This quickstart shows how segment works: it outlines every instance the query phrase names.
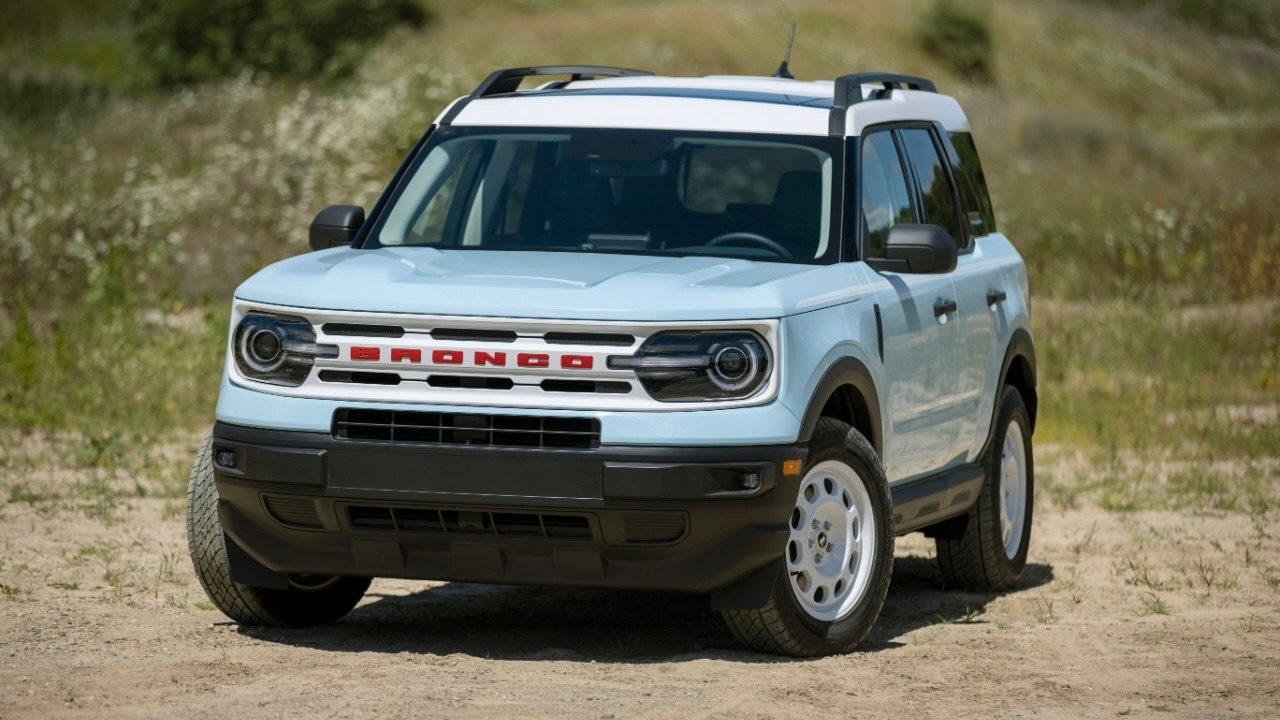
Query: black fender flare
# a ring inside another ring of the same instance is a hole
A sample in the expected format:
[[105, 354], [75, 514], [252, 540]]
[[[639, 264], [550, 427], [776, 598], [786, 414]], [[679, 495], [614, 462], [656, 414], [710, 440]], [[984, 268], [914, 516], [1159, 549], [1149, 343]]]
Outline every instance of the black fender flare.
[[1025, 361], [1026, 373], [1024, 380], [1024, 386], [1019, 388], [1028, 412], [1032, 432], [1034, 433], [1038, 407], [1038, 395], [1036, 391], [1036, 358], [1034, 346], [1030, 333], [1025, 328], [1018, 328], [1013, 332], [1006, 350], [996, 388], [997, 401], [993, 406], [986, 441], [979, 456], [985, 456], [995, 431], [995, 426], [999, 410], [999, 395], [1008, 378], [1014, 362], [1019, 359]]
[[881, 413], [877, 389], [871, 373], [859, 359], [848, 355], [839, 359], [828, 368], [812, 392], [808, 406], [802, 419], [798, 442], [807, 442], [812, 436], [825, 405], [840, 387], [848, 385], [856, 389], [862, 396], [865, 403], [870, 435], [867, 439], [878, 454], [883, 455]]

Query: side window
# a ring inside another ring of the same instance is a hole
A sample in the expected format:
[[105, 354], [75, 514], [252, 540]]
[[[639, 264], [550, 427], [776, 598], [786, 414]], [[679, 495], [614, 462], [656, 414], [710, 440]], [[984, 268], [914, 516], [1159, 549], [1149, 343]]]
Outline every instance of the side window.
[[951, 143], [948, 151], [953, 169], [953, 173], [960, 185], [970, 223], [974, 235], [985, 235], [996, 231], [994, 215], [985, 177], [972, 135], [967, 132], [954, 132], [949, 134]]
[[929, 130], [921, 128], [909, 128], [900, 131], [909, 160], [915, 172], [919, 185], [923, 216], [921, 222], [937, 225], [948, 230], [960, 248], [968, 246], [968, 236], [960, 225], [955, 193]]
[[890, 229], [896, 224], [913, 220], [904, 170], [891, 131], [880, 131], [865, 136], [862, 146], [861, 173], [861, 203], [864, 232], [867, 238], [866, 249], [868, 258], [883, 258], [886, 239]]

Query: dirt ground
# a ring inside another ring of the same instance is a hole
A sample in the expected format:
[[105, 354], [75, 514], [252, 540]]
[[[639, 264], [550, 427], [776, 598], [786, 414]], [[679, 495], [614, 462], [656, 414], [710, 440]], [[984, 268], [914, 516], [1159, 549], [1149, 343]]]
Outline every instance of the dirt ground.
[[[362, 604], [337, 626], [303, 630], [240, 628], [212, 609], [194, 578], [186, 552], [181, 499], [140, 482], [113, 495], [122, 475], [82, 469], [15, 471], [9, 462], [6, 500], [0, 514], [0, 718], [119, 717], [275, 717], [874, 718], [1280, 717], [1280, 513], [1106, 512], [1096, 508], [1059, 509], [1040, 496], [1029, 565], [1020, 589], [1000, 596], [942, 590], [931, 543], [917, 536], [900, 539], [894, 577], [883, 614], [859, 653], [799, 662], [740, 650], [701, 598], [647, 593], [376, 581]], [[1040, 475], [1052, 474], [1054, 459], [1042, 454]]]

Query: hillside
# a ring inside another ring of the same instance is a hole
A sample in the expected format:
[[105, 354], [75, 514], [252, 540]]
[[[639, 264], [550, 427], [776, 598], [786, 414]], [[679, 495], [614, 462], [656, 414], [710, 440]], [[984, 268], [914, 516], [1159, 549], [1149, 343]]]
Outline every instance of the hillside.
[[[1275, 407], [1280, 327], [1273, 311], [1280, 293], [1280, 45], [1275, 34], [1276, 0], [1198, 3], [1152, 0], [1120, 3], [994, 0], [966, 5], [985, 17], [994, 41], [990, 82], [966, 81], [920, 47], [915, 28], [932, 1], [886, 3], [797, 0], [783, 9], [770, 2], [534, 0], [434, 0], [425, 27], [393, 31], [347, 82], [311, 82], [250, 76], [168, 92], [148, 87], [130, 45], [124, 2], [7, 3], [0, 53], [0, 370], [13, 379], [0, 390], [0, 424], [101, 433], [145, 433], [209, 422], [228, 295], [240, 279], [269, 261], [305, 250], [305, 228], [316, 210], [335, 201], [371, 205], [401, 156], [447, 101], [468, 91], [494, 67], [559, 62], [618, 64], [677, 74], [770, 73], [778, 65], [790, 20], [799, 26], [790, 68], [801, 78], [829, 77], [852, 70], [887, 69], [929, 76], [968, 108], [991, 184], [1000, 226], [1024, 252], [1030, 267], [1044, 362], [1050, 439], [1125, 447], [1225, 443], [1229, 453], [1253, 454], [1278, 436], [1274, 421], [1246, 434], [1216, 417], [1220, 406]], [[1208, 418], [1151, 424], [1149, 417]]]

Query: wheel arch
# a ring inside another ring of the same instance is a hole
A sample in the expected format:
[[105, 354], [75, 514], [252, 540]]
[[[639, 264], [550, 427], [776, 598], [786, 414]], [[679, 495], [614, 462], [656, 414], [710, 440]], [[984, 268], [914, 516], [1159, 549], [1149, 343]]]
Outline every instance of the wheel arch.
[[883, 438], [879, 400], [874, 380], [869, 370], [858, 358], [844, 356], [831, 365], [824, 374], [813, 392], [802, 420], [799, 438], [799, 442], [809, 442], [821, 416], [826, 416], [841, 420], [860, 432], [868, 441], [879, 455], [883, 458]]
[[[1034, 347], [1030, 333], [1025, 328], [1018, 328], [1012, 335], [1003, 360], [997, 390], [1007, 384], [1016, 388], [1022, 397], [1028, 412], [1031, 429], [1034, 433], [1038, 406], [1038, 396], [1036, 388], [1036, 357]], [[992, 424], [994, 425], [996, 413], [993, 413]]]

